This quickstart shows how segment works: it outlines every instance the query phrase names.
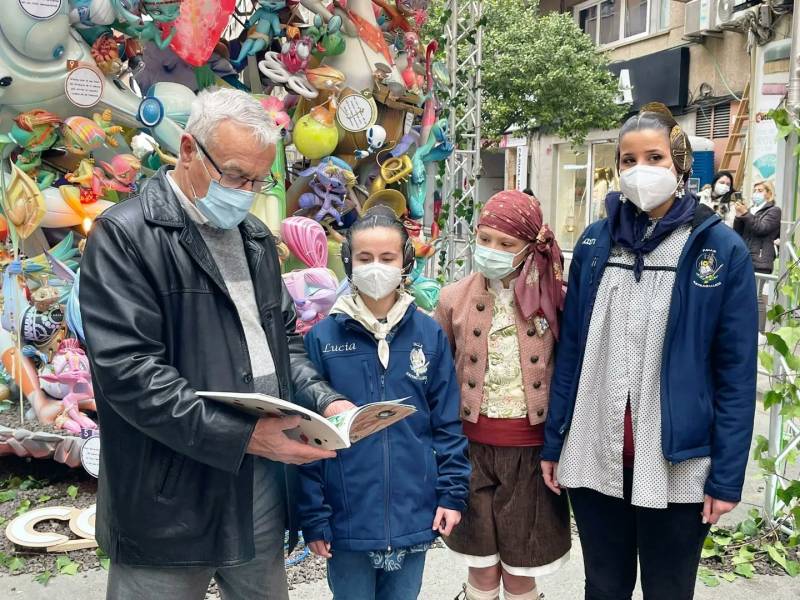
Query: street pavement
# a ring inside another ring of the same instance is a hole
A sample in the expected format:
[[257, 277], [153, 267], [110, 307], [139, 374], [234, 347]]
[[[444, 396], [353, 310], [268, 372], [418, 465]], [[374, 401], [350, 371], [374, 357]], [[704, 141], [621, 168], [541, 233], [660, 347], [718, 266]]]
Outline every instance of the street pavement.
[[[106, 571], [96, 570], [70, 577], [58, 576], [46, 587], [32, 581], [31, 575], [0, 577], [0, 600], [105, 600]], [[733, 583], [722, 582], [718, 588], [708, 588], [698, 581], [695, 594], [695, 600], [800, 600], [800, 577], [794, 579], [787, 576], [759, 576], [751, 580], [738, 579]], [[465, 579], [466, 569], [445, 549], [429, 550], [420, 600], [453, 600]], [[581, 600], [583, 596], [584, 576], [579, 540], [574, 539], [571, 559], [563, 569], [554, 575], [539, 579], [539, 590], [545, 593], [546, 600]], [[763, 505], [764, 483], [755, 464], [750, 461], [741, 505], [734, 512], [724, 518], [723, 524], [733, 525], [744, 519], [748, 510]], [[301, 585], [290, 591], [290, 600], [331, 600], [331, 595], [324, 580]], [[762, 410], [757, 410], [754, 432], [766, 435], [768, 430], [768, 414]], [[633, 599], [642, 600], [641, 592], [638, 587]], [[761, 380], [759, 390], [764, 391], [765, 382]]]

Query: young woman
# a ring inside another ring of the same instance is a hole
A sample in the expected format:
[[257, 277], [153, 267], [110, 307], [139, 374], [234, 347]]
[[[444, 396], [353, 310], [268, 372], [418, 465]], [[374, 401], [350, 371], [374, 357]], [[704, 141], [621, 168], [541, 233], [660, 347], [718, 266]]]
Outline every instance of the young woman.
[[470, 446], [472, 472], [468, 510], [460, 527], [444, 540], [450, 549], [462, 557], [470, 569], [464, 592], [467, 600], [496, 600], [499, 596], [502, 579], [505, 600], [532, 600], [538, 598], [535, 577], [554, 572], [567, 560], [570, 546], [569, 513], [566, 498], [555, 495], [544, 486], [539, 471], [539, 453], [542, 445], [555, 342], [559, 335], [559, 319], [563, 302], [561, 253], [551, 231], [544, 225], [539, 201], [519, 191], [506, 191], [494, 195], [482, 210], [477, 229], [475, 263], [478, 272], [443, 289], [435, 317], [447, 333], [454, 354], [461, 391], [461, 415]]
[[731, 203], [736, 192], [733, 183], [733, 175], [727, 171], [719, 171], [712, 180], [711, 201], [711, 207], [717, 212], [720, 217], [727, 225], [732, 226], [735, 215]]
[[[782, 214], [781, 208], [775, 205], [773, 184], [768, 181], [761, 181], [754, 185], [751, 197], [752, 205], [749, 211], [743, 203], [735, 203], [736, 218], [734, 222], [734, 229], [741, 235], [749, 249], [756, 273], [772, 274], [777, 251], [774, 243], [779, 239]], [[763, 332], [766, 324], [766, 308], [767, 300], [764, 290], [766, 280], [761, 279], [758, 286], [759, 330]]]
[[415, 600], [420, 591], [426, 551], [438, 534], [449, 535], [460, 520], [467, 501], [469, 474], [467, 447], [459, 419], [458, 387], [446, 337], [435, 321], [416, 309], [410, 296], [401, 291], [403, 275], [413, 267], [414, 249], [403, 227], [390, 210], [376, 206], [350, 227], [341, 255], [354, 293], [339, 299], [328, 317], [316, 325], [305, 337], [307, 351], [314, 364], [336, 390], [361, 405], [377, 401], [403, 398], [418, 409], [415, 414], [339, 452], [327, 465], [324, 460], [301, 469], [301, 500], [299, 510], [304, 537], [313, 552], [328, 559], [328, 582], [336, 600]]
[[719, 217], [683, 189], [693, 161], [688, 138], [665, 107], [656, 105], [628, 120], [620, 130], [618, 160], [622, 193], [607, 196], [608, 219], [590, 225], [577, 244], [571, 265], [563, 323], [550, 398], [542, 466], [545, 482], [555, 493], [568, 489], [584, 555], [587, 600], [630, 599], [636, 582], [638, 557], [645, 600], [691, 600], [701, 551], [708, 527], [739, 503], [752, 432], [756, 391], [757, 316], [753, 268], [748, 250], [734, 230], [722, 225]]

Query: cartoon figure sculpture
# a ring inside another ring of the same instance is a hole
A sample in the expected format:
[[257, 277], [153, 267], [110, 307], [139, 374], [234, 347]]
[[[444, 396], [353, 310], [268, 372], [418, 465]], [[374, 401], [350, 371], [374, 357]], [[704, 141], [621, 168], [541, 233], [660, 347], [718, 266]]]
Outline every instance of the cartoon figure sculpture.
[[348, 194], [348, 190], [352, 188], [355, 183], [355, 177], [352, 172], [330, 161], [324, 161], [319, 165], [306, 170], [300, 173], [301, 177], [313, 176], [310, 186], [312, 191], [302, 194], [299, 199], [300, 208], [307, 211], [320, 207], [313, 218], [320, 222], [327, 217], [333, 218], [338, 224], [342, 226], [341, 212]]
[[299, 319], [296, 324], [296, 331], [302, 335], [306, 333], [318, 322], [327, 316], [336, 300], [339, 284], [333, 273], [326, 268], [316, 267], [288, 273], [283, 275], [284, 282], [295, 303]]
[[344, 37], [341, 32], [342, 20], [340, 16], [334, 15], [326, 24], [320, 15], [315, 15], [312, 27], [306, 29], [306, 34], [313, 40], [315, 45], [313, 52], [314, 56], [320, 58], [330, 56], [337, 56], [342, 54], [346, 48], [346, 43]]
[[80, 434], [82, 429], [96, 429], [97, 425], [83, 413], [79, 409], [79, 404], [94, 397], [88, 358], [76, 339], [69, 338], [62, 341], [51, 364], [46, 367], [40, 377], [42, 389], [52, 397], [61, 399], [63, 406], [61, 414], [56, 418], [55, 426], [75, 434]]
[[19, 115], [14, 119], [14, 123], [8, 135], [0, 135], [0, 143], [14, 143], [22, 148], [16, 160], [16, 166], [36, 181], [38, 187], [42, 190], [50, 186], [56, 177], [54, 173], [41, 168], [41, 154], [52, 147], [58, 139], [58, 129], [61, 124], [60, 118], [56, 115], [47, 111], [37, 109]]
[[105, 144], [112, 147], [117, 147], [118, 143], [113, 136], [122, 132], [123, 128], [112, 124], [112, 114], [110, 109], [106, 109], [102, 114], [95, 113], [92, 120], [80, 116], [70, 117], [65, 120], [62, 127], [62, 139], [67, 151], [78, 156], [85, 156]]
[[141, 24], [141, 13], [140, 0], [69, 0], [69, 20], [71, 25], [80, 31], [100, 27], [108, 27], [118, 21], [131, 25]]
[[372, 125], [367, 131], [366, 135], [368, 146], [368, 150], [356, 150], [355, 157], [360, 160], [369, 156], [379, 151], [385, 144], [387, 134], [385, 129], [379, 125]]
[[182, 0], [141, 0], [142, 11], [151, 17], [152, 21], [142, 22], [138, 25], [128, 25], [125, 32], [138, 38], [143, 42], [151, 41], [162, 50], [169, 46], [177, 31], [173, 25], [180, 15], [181, 4]]
[[403, 38], [403, 42], [406, 61], [406, 65], [401, 74], [405, 85], [408, 90], [417, 93], [419, 92], [419, 84], [420, 78], [417, 74], [414, 68], [417, 60], [419, 43], [419, 38], [417, 34], [413, 32], [406, 32]]
[[412, 158], [412, 171], [408, 186], [408, 196], [409, 212], [412, 218], [418, 219], [424, 215], [424, 204], [426, 193], [426, 172], [425, 163], [436, 162], [446, 159], [452, 152], [454, 148], [452, 143], [447, 137], [447, 119], [441, 119], [434, 124], [426, 143], [419, 147]]
[[309, 82], [305, 75], [305, 70], [308, 65], [311, 53], [312, 41], [309, 36], [300, 36], [298, 31], [286, 31], [290, 38], [283, 43], [280, 54], [273, 51], [266, 53], [265, 57], [258, 65], [260, 72], [273, 81], [283, 84], [296, 93], [310, 99], [317, 97], [318, 92]]
[[243, 27], [248, 28], [247, 38], [241, 48], [239, 55], [233, 63], [237, 66], [241, 65], [249, 56], [253, 56], [265, 49], [270, 47], [273, 38], [280, 36], [281, 32], [281, 24], [279, 16], [279, 12], [288, 5], [286, 0], [257, 0], [259, 8], [248, 18]]
[[118, 192], [129, 193], [136, 191], [136, 182], [140, 174], [141, 164], [140, 160], [135, 156], [131, 154], [114, 155], [110, 163], [101, 161], [100, 164], [102, 171], [95, 167], [95, 175], [101, 179], [104, 188]]

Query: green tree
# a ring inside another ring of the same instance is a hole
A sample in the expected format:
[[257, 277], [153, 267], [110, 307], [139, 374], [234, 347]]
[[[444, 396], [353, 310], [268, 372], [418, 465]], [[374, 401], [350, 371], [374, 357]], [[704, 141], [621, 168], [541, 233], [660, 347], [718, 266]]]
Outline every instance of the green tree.
[[[511, 127], [552, 133], [577, 144], [583, 142], [590, 129], [609, 129], [617, 127], [628, 107], [613, 102], [618, 94], [616, 77], [608, 70], [608, 59], [578, 27], [571, 15], [554, 13], [540, 15], [537, 0], [483, 0], [482, 94], [483, 137], [498, 137]], [[440, 51], [444, 50], [443, 30], [450, 14], [444, 2], [432, 5], [431, 16], [426, 32], [440, 38]], [[458, 55], [466, 54], [472, 36], [468, 36]], [[458, 107], [460, 99], [455, 98], [451, 101]]]
[[528, 130], [539, 129], [580, 144], [591, 129], [608, 129], [617, 127], [627, 108], [613, 102], [618, 93], [616, 77], [608, 70], [608, 59], [578, 27], [571, 15], [555, 13], [539, 14], [537, 3], [526, 0], [485, 0], [484, 11], [486, 18], [483, 45], [482, 77], [486, 135], [497, 136], [513, 125]]

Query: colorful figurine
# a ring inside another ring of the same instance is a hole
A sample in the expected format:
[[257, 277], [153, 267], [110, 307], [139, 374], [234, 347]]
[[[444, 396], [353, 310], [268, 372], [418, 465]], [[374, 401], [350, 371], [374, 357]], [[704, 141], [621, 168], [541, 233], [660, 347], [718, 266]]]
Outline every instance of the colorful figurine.
[[318, 208], [313, 218], [320, 222], [327, 217], [333, 218], [338, 224], [342, 226], [341, 211], [349, 191], [355, 184], [355, 177], [352, 172], [330, 161], [324, 161], [319, 165], [308, 169], [298, 174], [302, 177], [313, 175], [310, 185], [312, 191], [302, 194], [299, 199], [300, 208], [306, 211], [311, 211]]
[[320, 15], [315, 15], [312, 27], [307, 29], [306, 33], [314, 42], [314, 46], [313, 55], [318, 58], [341, 55], [346, 50], [346, 42], [341, 32], [342, 20], [340, 16], [336, 15], [332, 16], [326, 23]]
[[330, 311], [337, 298], [338, 281], [332, 272], [326, 268], [317, 267], [291, 272], [283, 275], [283, 279], [287, 289], [294, 300], [298, 316], [296, 324], [296, 332], [304, 336], [315, 324], [323, 319]]
[[58, 131], [61, 121], [57, 115], [41, 109], [36, 109], [28, 112], [19, 114], [14, 120], [14, 124], [7, 136], [0, 135], [0, 142], [12, 142], [16, 144], [22, 149], [16, 160], [16, 166], [36, 181], [39, 188], [44, 189], [50, 186], [55, 179], [55, 173], [42, 168], [41, 154], [52, 147], [58, 139]]
[[182, 0], [141, 0], [141, 6], [142, 12], [152, 18], [152, 21], [141, 21], [137, 24], [128, 23], [123, 29], [125, 33], [137, 37], [143, 42], [152, 41], [158, 48], [163, 50], [170, 44], [176, 33], [174, 23], [180, 15]]
[[381, 150], [385, 144], [387, 135], [386, 131], [381, 125], [372, 125], [367, 131], [366, 135], [368, 146], [368, 150], [355, 150], [355, 157], [360, 160], [369, 156]]
[[140, 174], [141, 164], [140, 160], [135, 156], [131, 154], [122, 154], [113, 156], [111, 163], [101, 161], [100, 164], [102, 171], [95, 167], [95, 176], [101, 179], [103, 188], [106, 189], [124, 193], [131, 193], [137, 190], [136, 182]]
[[80, 434], [82, 429], [96, 429], [97, 425], [83, 413], [79, 409], [80, 403], [94, 398], [94, 395], [88, 358], [76, 339], [70, 338], [62, 341], [50, 365], [46, 366], [40, 377], [42, 389], [52, 397], [61, 399], [63, 407], [61, 414], [56, 418], [55, 426], [75, 434]]
[[118, 143], [113, 136], [122, 132], [124, 128], [112, 124], [112, 111], [107, 109], [101, 114], [95, 113], [92, 120], [80, 116], [70, 117], [65, 120], [62, 127], [62, 139], [67, 151], [78, 156], [85, 156], [105, 144], [111, 147], [117, 147]]
[[234, 63], [238, 68], [249, 56], [253, 56], [265, 49], [269, 48], [273, 38], [280, 36], [281, 32], [281, 24], [279, 16], [279, 12], [287, 6], [286, 0], [257, 0], [258, 8], [247, 20], [243, 26], [248, 30], [247, 38], [242, 45], [239, 55]]
[[264, 59], [258, 65], [260, 72], [274, 82], [284, 84], [291, 90], [298, 94], [310, 99], [318, 97], [318, 92], [310, 83], [305, 74], [305, 70], [308, 65], [311, 53], [312, 41], [308, 36], [301, 36], [296, 32], [287, 32], [290, 36], [288, 40], [283, 43], [280, 54], [273, 51], [267, 52]]

